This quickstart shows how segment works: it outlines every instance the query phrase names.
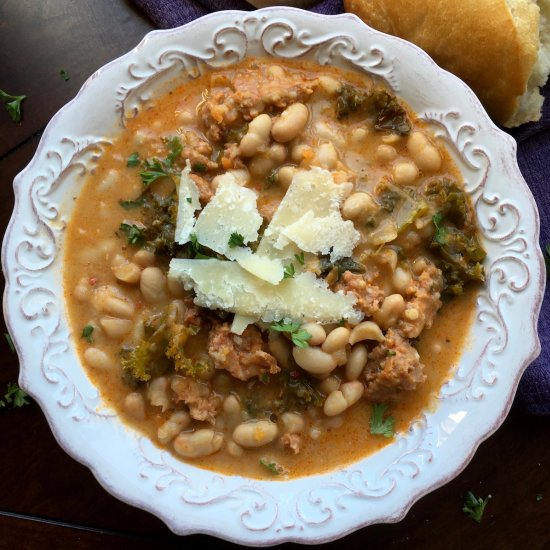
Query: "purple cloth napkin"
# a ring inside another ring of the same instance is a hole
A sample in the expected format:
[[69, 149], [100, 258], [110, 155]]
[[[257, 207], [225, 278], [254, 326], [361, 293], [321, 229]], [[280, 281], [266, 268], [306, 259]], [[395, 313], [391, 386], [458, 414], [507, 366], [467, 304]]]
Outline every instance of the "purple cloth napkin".
[[[541, 245], [550, 244], [550, 194], [546, 189], [546, 182], [550, 173], [550, 100], [544, 103], [543, 115], [540, 121], [524, 125], [508, 132], [518, 141], [518, 160], [521, 171], [532, 191], [539, 208], [541, 220]], [[550, 357], [548, 353], [550, 349], [550, 312], [549, 291], [547, 285], [538, 327], [542, 348], [541, 355], [527, 369], [521, 381], [518, 391], [517, 400], [526, 413], [538, 415], [550, 415]], [[223, 9], [250, 10], [255, 8], [243, 0], [227, 0], [223, 2], [212, 0], [133, 0], [160, 28], [170, 28], [178, 26], [211, 12]], [[321, 0], [310, 9], [314, 12], [330, 15], [343, 13], [343, 0]], [[543, 88], [543, 93], [546, 99], [550, 94], [550, 83]]]

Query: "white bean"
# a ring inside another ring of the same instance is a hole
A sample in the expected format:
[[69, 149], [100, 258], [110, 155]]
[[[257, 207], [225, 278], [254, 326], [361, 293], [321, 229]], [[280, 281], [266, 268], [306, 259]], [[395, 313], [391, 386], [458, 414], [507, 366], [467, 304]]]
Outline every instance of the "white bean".
[[308, 340], [309, 346], [318, 346], [322, 344], [325, 340], [326, 336], [326, 332], [322, 325], [315, 323], [309, 322], [311, 323], [304, 323], [301, 327], [301, 329], [307, 331], [312, 337]]
[[352, 131], [351, 136], [352, 142], [356, 145], [360, 145], [365, 142], [368, 136], [368, 130], [364, 128], [357, 128]]
[[303, 418], [299, 413], [293, 412], [284, 412], [280, 418], [283, 425], [286, 433], [294, 434], [301, 433], [305, 428], [305, 422]]
[[379, 310], [373, 314], [373, 318], [383, 329], [387, 329], [396, 324], [399, 318], [405, 309], [405, 302], [403, 296], [400, 294], [393, 294], [386, 297]]
[[141, 420], [145, 419], [145, 405], [143, 397], [139, 392], [134, 392], [127, 394], [124, 401], [124, 405], [126, 412], [136, 419]]
[[357, 344], [353, 346], [345, 368], [345, 375], [348, 381], [357, 380], [362, 373], [367, 362], [368, 354], [366, 346], [362, 344]]
[[353, 345], [360, 341], [367, 340], [374, 340], [380, 342], [384, 341], [384, 336], [379, 326], [375, 322], [371, 321], [365, 321], [353, 327], [349, 340], [349, 344]]
[[278, 169], [277, 176], [277, 182], [283, 189], [287, 189], [291, 184], [295, 174], [296, 174], [296, 168], [292, 166], [286, 165]]
[[290, 343], [284, 338], [280, 334], [270, 331], [268, 338], [268, 347], [271, 354], [276, 358], [278, 365], [285, 369], [289, 367], [291, 350]]
[[285, 109], [273, 124], [271, 131], [274, 140], [280, 143], [285, 143], [295, 138], [303, 131], [307, 124], [309, 116], [309, 110], [303, 103], [294, 103]]
[[166, 277], [159, 267], [147, 267], [142, 271], [140, 282], [140, 290], [145, 300], [150, 303], [158, 303], [167, 299], [167, 293], [166, 295], [167, 288]]
[[243, 455], [244, 453], [244, 449], [236, 443], [231, 440], [227, 442], [226, 447], [227, 451], [231, 456], [235, 457], [239, 457]]
[[276, 424], [270, 421], [262, 420], [253, 420], [238, 425], [233, 432], [233, 440], [238, 444], [246, 448], [252, 448], [262, 446], [272, 442], [278, 436], [278, 429]]
[[114, 317], [102, 317], [99, 322], [99, 323], [104, 331], [110, 338], [117, 339], [121, 339], [127, 334], [128, 334], [132, 327], [132, 321], [128, 319], [122, 319]]
[[267, 155], [273, 162], [277, 164], [281, 164], [285, 161], [287, 154], [287, 150], [285, 146], [279, 143], [275, 143], [267, 150]]
[[221, 447], [223, 443], [223, 435], [215, 432], [211, 429], [201, 429], [194, 432], [184, 432], [179, 434], [174, 441], [174, 450], [179, 454], [187, 458], [197, 458], [210, 455], [218, 451]]
[[134, 305], [129, 298], [113, 296], [105, 298], [102, 303], [102, 308], [101, 308], [104, 312], [116, 317], [128, 319], [132, 318], [134, 314]]
[[330, 354], [335, 352], [343, 348], [348, 344], [351, 331], [345, 327], [337, 327], [328, 334], [321, 347], [323, 351]]
[[334, 391], [338, 390], [342, 381], [336, 376], [333, 375], [326, 378], [319, 383], [318, 387], [320, 391], [326, 395], [328, 395]]
[[342, 207], [342, 214], [345, 219], [351, 219], [364, 218], [377, 212], [380, 208], [371, 196], [370, 194], [362, 192], [358, 192], [350, 195], [345, 201]]
[[155, 263], [155, 254], [149, 250], [143, 249], [139, 249], [133, 256], [133, 262], [137, 263], [140, 267], [149, 267]]
[[430, 142], [425, 134], [419, 131], [415, 131], [410, 134], [407, 142], [407, 146], [412, 157], [418, 167], [425, 172], [433, 172], [437, 171], [441, 168], [442, 160], [440, 153], [434, 145]]
[[318, 80], [320, 87], [327, 95], [331, 96], [335, 95], [341, 87], [340, 82], [336, 79], [332, 77], [324, 75], [318, 78]]
[[269, 138], [272, 126], [272, 122], [270, 116], [264, 113], [257, 116], [249, 123], [248, 129], [246, 134], [241, 140], [239, 147], [239, 152], [242, 157], [252, 157], [260, 151], [265, 149], [269, 143]]
[[330, 373], [337, 365], [335, 358], [331, 355], [323, 351], [317, 347], [309, 347], [305, 348], [293, 347], [293, 357], [298, 365], [305, 370], [314, 375], [325, 375]]
[[94, 347], [88, 347], [84, 353], [84, 358], [87, 364], [92, 367], [99, 370], [109, 370], [115, 367], [115, 363], [109, 355], [102, 350], [98, 348]]
[[136, 264], [127, 260], [124, 256], [117, 254], [113, 259], [111, 263], [111, 269], [113, 273], [118, 280], [129, 284], [133, 284], [139, 281], [141, 273], [141, 268]]
[[154, 406], [162, 407], [162, 412], [170, 408], [172, 404], [170, 399], [169, 388], [169, 381], [167, 377], [162, 376], [154, 379], [150, 382], [147, 391], [147, 397], [151, 405]]
[[90, 298], [92, 294], [92, 290], [88, 278], [81, 278], [75, 287], [73, 294], [76, 299], [80, 302], [87, 302]]
[[392, 171], [394, 180], [397, 185], [409, 185], [413, 183], [418, 179], [419, 173], [418, 168], [414, 162], [410, 161], [401, 161], [394, 164]]
[[375, 153], [375, 157], [377, 161], [384, 164], [393, 160], [397, 157], [397, 152], [393, 146], [385, 144], [380, 144]]
[[307, 156], [311, 158], [313, 155], [313, 151], [311, 147], [305, 144], [297, 144], [292, 148], [291, 153], [291, 158], [294, 163], [300, 164], [304, 159]]
[[340, 390], [336, 390], [331, 392], [326, 399], [323, 407], [323, 411], [326, 416], [334, 416], [340, 414], [345, 411], [348, 406], [347, 402], [343, 394]]
[[338, 159], [338, 155], [336, 149], [332, 143], [323, 143], [318, 147], [317, 154], [317, 159], [321, 168], [328, 170], [332, 170], [337, 167]]
[[394, 272], [392, 276], [392, 283], [394, 291], [401, 294], [405, 293], [405, 292], [411, 281], [411, 273], [401, 267], [397, 267]]
[[172, 414], [167, 421], [160, 426], [157, 431], [157, 437], [160, 443], [165, 444], [169, 443], [173, 439], [183, 430], [187, 428], [190, 425], [191, 421], [190, 415], [184, 411], [177, 411]]
[[358, 381], [351, 381], [343, 384], [340, 389], [346, 401], [348, 407], [350, 407], [358, 401], [362, 396], [364, 392], [364, 387], [362, 382]]

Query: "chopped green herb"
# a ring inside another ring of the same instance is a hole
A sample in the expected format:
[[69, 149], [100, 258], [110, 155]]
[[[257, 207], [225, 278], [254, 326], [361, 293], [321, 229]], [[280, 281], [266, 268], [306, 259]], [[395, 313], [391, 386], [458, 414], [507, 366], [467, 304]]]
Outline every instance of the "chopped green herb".
[[24, 95], [16, 96], [8, 94], [2, 90], [0, 90], [0, 99], [3, 103], [12, 121], [18, 123], [21, 119], [21, 108], [22, 102], [28, 97]]
[[4, 335], [6, 339], [12, 353], [16, 353], [16, 350], [13, 342], [11, 337], [8, 333], [4, 333]]
[[447, 227], [443, 226], [442, 223], [444, 219], [444, 212], [440, 211], [433, 215], [432, 219], [435, 229], [433, 238], [435, 242], [439, 245], [443, 246], [447, 244], [446, 240], [448, 235], [448, 231]]
[[134, 167], [139, 166], [140, 162], [139, 153], [137, 152], [133, 152], [127, 159], [127, 167]]
[[206, 164], [199, 162], [197, 162], [192, 165], [192, 170], [195, 172], [203, 173], [207, 172], [207, 168]]
[[304, 265], [305, 261], [304, 252], [299, 253], [301, 254], [295, 254], [294, 256], [300, 265]]
[[122, 232], [126, 234], [128, 244], [133, 245], [137, 245], [141, 244], [144, 240], [143, 234], [144, 228], [139, 227], [134, 224], [121, 223], [119, 228]]
[[483, 499], [480, 497], [475, 497], [471, 491], [468, 491], [465, 497], [464, 503], [462, 509], [462, 511], [472, 519], [478, 523], [480, 523], [486, 506], [490, 497], [490, 494], [487, 498]]
[[264, 458], [260, 458], [259, 463], [271, 473], [271, 474], [276, 475], [280, 475], [286, 473], [286, 469], [274, 461], [269, 461], [268, 459]]
[[90, 343], [93, 343], [94, 341], [92, 334], [94, 330], [94, 327], [90, 325], [86, 325], [83, 329], [82, 332], [81, 337]]
[[163, 177], [167, 177], [169, 174], [165, 170], [162, 163], [158, 159], [154, 158], [151, 160], [145, 160], [143, 164], [144, 170], [140, 172], [140, 176], [142, 180], [143, 185], [148, 186], [152, 184], [155, 181]]
[[141, 207], [144, 203], [145, 201], [144, 197], [139, 197], [138, 199], [134, 200], [119, 200], [119, 202], [120, 206], [126, 210], [129, 210]]
[[0, 408], [6, 407], [6, 404], [11, 404], [13, 408], [17, 408], [26, 405], [30, 404], [30, 402], [27, 398], [28, 396], [24, 390], [19, 387], [17, 383], [8, 383], [7, 391], [4, 395], [4, 399], [0, 401]]
[[167, 169], [171, 169], [173, 167], [173, 163], [183, 150], [183, 146], [179, 138], [176, 136], [170, 139], [164, 139], [165, 145], [169, 148], [170, 152], [166, 158], [163, 162], [163, 164]]
[[69, 74], [63, 69], [62, 68], [59, 72], [60, 76], [62, 77], [64, 81], [68, 81], [70, 78]]
[[192, 203], [192, 199], [191, 197], [187, 197], [186, 200], [187, 202], [191, 204]]
[[392, 356], [396, 356], [396, 351], [392, 350], [388, 350], [387, 352], [387, 356], [389, 357]]
[[232, 248], [240, 247], [244, 246], [244, 236], [238, 233], [231, 233], [228, 243], [229, 247]]
[[279, 332], [284, 332], [289, 333], [292, 341], [296, 346], [301, 348], [305, 348], [309, 347], [308, 341], [311, 339], [312, 335], [307, 331], [300, 328], [300, 324], [291, 322], [285, 323], [283, 319], [279, 321], [274, 323], [269, 329]]
[[265, 183], [266, 187], [270, 187], [277, 183], [278, 179], [278, 174], [276, 170], [272, 170], [269, 175], [265, 178]]
[[387, 438], [393, 437], [395, 433], [394, 428], [395, 419], [391, 416], [384, 417], [388, 408], [386, 404], [382, 403], [375, 403], [373, 406], [370, 422], [370, 433], [373, 435], [382, 435]]
[[295, 268], [293, 264], [294, 263], [291, 263], [285, 266], [284, 267], [284, 274], [283, 278], [286, 279], [290, 278], [294, 278], [295, 274]]
[[537, 502], [541, 502], [543, 499], [543, 495], [540, 493], [539, 492], [536, 496], [536, 500]]
[[270, 380], [270, 378], [268, 374], [264, 372], [265, 373], [261, 373], [259, 376], [260, 381], [264, 384], [268, 384]]

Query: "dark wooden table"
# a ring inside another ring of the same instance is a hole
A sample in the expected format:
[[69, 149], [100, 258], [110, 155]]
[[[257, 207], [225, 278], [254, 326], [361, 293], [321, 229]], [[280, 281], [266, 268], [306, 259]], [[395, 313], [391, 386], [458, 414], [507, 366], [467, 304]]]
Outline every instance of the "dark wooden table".
[[[469, 466], [453, 481], [417, 502], [400, 524], [371, 526], [330, 545], [336, 548], [344, 544], [349, 548], [460, 548], [535, 549], [550, 548], [550, 419], [527, 416], [514, 406], [510, 415], [498, 432], [480, 447]], [[54, 113], [75, 95], [86, 78], [105, 63], [134, 47], [153, 26], [131, 3], [119, 0], [0, 0], [0, 89], [12, 94], [25, 94], [24, 117], [20, 125], [11, 122], [6, 112], [0, 108], [0, 224], [5, 229], [13, 207], [12, 179], [29, 162], [36, 149], [43, 129]], [[229, 547], [229, 543], [198, 535], [182, 540], [174, 535], [155, 517], [118, 501], [103, 490], [89, 471], [66, 455], [54, 440], [44, 416], [36, 404], [0, 412], [0, 548], [23, 549], [168, 548], [191, 544]], [[464, 493], [469, 490], [480, 496], [492, 495], [482, 522], [478, 525], [461, 512]], [[19, 362], [1, 336], [0, 399], [8, 382], [17, 380]], [[63, 68], [71, 78], [66, 82], [59, 74]]]

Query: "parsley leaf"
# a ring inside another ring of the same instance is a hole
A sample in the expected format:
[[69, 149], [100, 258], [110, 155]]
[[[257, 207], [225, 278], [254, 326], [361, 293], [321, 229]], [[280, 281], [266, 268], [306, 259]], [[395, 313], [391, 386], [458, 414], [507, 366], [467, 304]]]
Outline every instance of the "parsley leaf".
[[5, 402], [12, 405], [14, 408], [19, 407], [30, 404], [30, 401], [26, 400], [28, 396], [25, 391], [20, 388], [17, 383], [8, 383], [7, 390], [4, 396]]
[[285, 323], [283, 319], [279, 321], [274, 323], [269, 329], [279, 332], [285, 332], [289, 333], [292, 341], [297, 347], [302, 348], [306, 348], [310, 346], [308, 342], [312, 336], [309, 332], [305, 330], [300, 328], [300, 324], [291, 322]]
[[205, 163], [197, 162], [192, 164], [192, 171], [196, 172], [203, 173], [207, 172], [208, 169]]
[[269, 461], [266, 457], [261, 457], [258, 463], [268, 470], [271, 474], [276, 475], [280, 475], [286, 473], [286, 469], [274, 461]]
[[69, 74], [63, 69], [62, 68], [59, 72], [59, 74], [63, 79], [64, 81], [68, 81], [70, 78]]
[[19, 96], [15, 96], [8, 94], [2, 90], [0, 90], [0, 99], [3, 103], [12, 121], [18, 123], [21, 119], [21, 105], [24, 99], [25, 100], [27, 96], [23, 95]]
[[8, 334], [10, 333], [4, 333], [4, 335], [6, 339], [12, 353], [16, 353], [16, 350], [14, 344], [10, 335]]
[[301, 254], [295, 254], [294, 256], [300, 265], [304, 265], [305, 261], [304, 252], [299, 253]]
[[295, 274], [295, 269], [293, 263], [289, 263], [291, 264], [284, 266], [284, 274], [283, 278], [285, 279], [290, 278], [294, 278]]
[[536, 496], [536, 500], [537, 502], [541, 502], [543, 500], [543, 496], [542, 493], [538, 493]]
[[129, 210], [141, 207], [144, 203], [144, 197], [140, 197], [135, 200], [119, 200], [119, 202], [120, 206], [126, 210]]
[[164, 166], [156, 157], [151, 160], [146, 160], [143, 162], [143, 166], [145, 169], [140, 172], [140, 176], [142, 180], [143, 185], [148, 186], [152, 184], [155, 181], [163, 177], [167, 177], [169, 174], [165, 170]]
[[194, 259], [211, 259], [212, 257], [207, 255], [202, 252], [202, 247], [199, 243], [196, 234], [192, 233], [190, 236], [190, 244], [191, 250], [194, 254]]
[[187, 202], [191, 204], [192, 203], [192, 199], [191, 197], [187, 197], [186, 200]]
[[121, 223], [119, 229], [126, 234], [128, 244], [133, 245], [138, 245], [144, 242], [144, 238], [143, 233], [145, 228], [141, 228], [134, 224]]
[[133, 152], [127, 159], [127, 167], [135, 167], [139, 165], [140, 163], [139, 153], [137, 152]]
[[244, 236], [238, 233], [231, 233], [228, 243], [229, 247], [232, 248], [240, 247], [244, 246]]
[[81, 337], [83, 338], [90, 343], [93, 343], [94, 341], [92, 334], [94, 330], [94, 327], [90, 325], [85, 325], [82, 331]]
[[165, 145], [169, 148], [170, 152], [166, 158], [162, 163], [166, 168], [170, 169], [173, 167], [173, 163], [183, 150], [183, 146], [179, 138], [176, 136], [170, 139], [164, 139]]
[[462, 511], [472, 519], [478, 523], [480, 523], [486, 506], [490, 497], [490, 494], [487, 498], [483, 499], [481, 497], [477, 497], [470, 491], [468, 491], [463, 504]]
[[374, 403], [370, 421], [370, 433], [373, 435], [382, 435], [387, 438], [393, 437], [395, 433], [394, 428], [395, 419], [391, 416], [387, 416], [384, 418], [387, 409], [387, 405], [383, 403]]

